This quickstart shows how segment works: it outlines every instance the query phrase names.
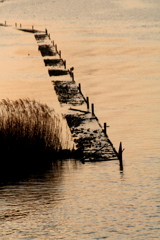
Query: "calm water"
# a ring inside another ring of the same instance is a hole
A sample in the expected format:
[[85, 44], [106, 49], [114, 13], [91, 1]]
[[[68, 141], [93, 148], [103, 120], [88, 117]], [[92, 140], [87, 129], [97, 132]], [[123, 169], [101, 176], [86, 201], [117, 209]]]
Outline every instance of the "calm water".
[[[68, 68], [74, 66], [75, 77], [76, 83], [81, 83], [83, 93], [90, 98], [90, 102], [95, 103], [95, 112], [101, 123], [107, 122], [109, 126], [108, 133], [116, 148], [121, 140], [125, 149], [124, 154], [124, 173], [119, 172], [118, 162], [107, 162], [81, 165], [73, 160], [54, 166], [42, 176], [32, 177], [27, 181], [0, 187], [0, 239], [8, 239], [114, 239], [159, 239], [160, 231], [160, 135], [159, 131], [160, 113], [160, 0], [95, 0], [91, 1], [63, 0], [57, 1], [43, 0], [10, 0], [0, 3], [0, 23], [5, 21], [14, 27], [15, 21], [25, 27], [34, 25], [38, 29], [48, 29], [62, 53], [62, 57], [67, 60]], [[57, 104], [52, 94], [52, 88], [41, 58], [36, 51], [37, 47], [34, 39], [27, 35], [23, 44], [23, 37], [20, 33], [16, 33], [12, 30], [3, 29], [0, 36], [1, 60], [0, 98], [30, 95], [41, 99], [49, 104]], [[32, 57], [29, 62], [25, 57], [28, 47], [32, 53]], [[13, 76], [1, 66], [9, 66], [13, 69]], [[14, 67], [21, 57], [23, 65]], [[13, 56], [7, 52], [12, 47]], [[21, 77], [23, 77], [26, 84], [22, 85]], [[20, 74], [28, 70], [25, 75]], [[9, 38], [11, 33], [14, 38]]]

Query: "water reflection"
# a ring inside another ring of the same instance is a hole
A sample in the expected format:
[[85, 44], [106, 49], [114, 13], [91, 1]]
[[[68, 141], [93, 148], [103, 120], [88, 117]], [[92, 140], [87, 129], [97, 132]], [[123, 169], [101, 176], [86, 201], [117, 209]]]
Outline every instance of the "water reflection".
[[[133, 165], [129, 165], [124, 179], [124, 173], [118, 171], [119, 167], [118, 162], [87, 163], [84, 165], [77, 161], [70, 160], [68, 161], [59, 161], [49, 169], [36, 176], [32, 176], [25, 180], [6, 186], [0, 187], [0, 218], [1, 222], [0, 227], [2, 238], [10, 233], [13, 239], [34, 238], [43, 239], [47, 238], [50, 239], [102, 239], [111, 236], [115, 239], [122, 235], [125, 240], [129, 234], [133, 235], [134, 239], [138, 239], [138, 233], [147, 232], [147, 229], [141, 229], [141, 225], [145, 221], [151, 229], [156, 223], [158, 216], [157, 209], [149, 204], [155, 202], [158, 196], [152, 196], [153, 191], [149, 191], [151, 187], [149, 178], [142, 182], [142, 178], [139, 174], [137, 175]], [[154, 236], [156, 236], [156, 232], [153, 230]], [[139, 163], [136, 159], [134, 163]], [[139, 187], [141, 184], [142, 188]]]
[[[26, 217], [30, 214], [37, 213], [39, 211], [43, 211], [44, 206], [45, 209], [50, 207], [50, 205], [54, 206], [64, 199], [64, 193], [61, 189], [61, 185], [64, 177], [64, 172], [71, 167], [70, 161], [58, 161], [55, 163], [53, 163], [51, 167], [47, 169], [44, 169], [35, 174], [33, 174], [29, 177], [20, 181], [7, 183], [9, 184], [0, 187], [0, 202], [4, 202], [1, 206], [0, 215], [0, 221], [8, 221]], [[76, 169], [81, 163], [77, 162], [73, 160], [72, 163], [73, 169]]]

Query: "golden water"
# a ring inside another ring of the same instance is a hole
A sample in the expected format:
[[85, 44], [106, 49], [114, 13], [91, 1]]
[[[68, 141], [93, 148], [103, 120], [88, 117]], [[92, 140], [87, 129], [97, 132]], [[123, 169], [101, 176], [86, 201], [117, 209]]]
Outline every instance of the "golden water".
[[33, 27], [43, 30], [47, 28], [52, 38], [62, 52], [62, 58], [67, 60], [67, 68], [74, 66], [75, 81], [81, 84], [84, 95], [90, 97], [90, 103], [95, 103], [95, 112], [101, 123], [106, 122], [110, 126], [107, 130], [110, 138], [117, 149], [121, 140], [125, 149], [124, 154], [124, 172], [119, 174], [119, 167], [117, 162], [75, 165], [71, 162], [66, 162], [56, 170], [50, 171], [46, 175], [15, 186], [11, 185], [0, 189], [0, 217], [2, 221], [0, 227], [2, 239], [112, 239], [159, 239], [160, 206], [159, 202], [160, 142], [159, 126], [160, 118], [160, 19], [159, 15], [160, 9], [160, 0], [138, 0], [134, 1], [128, 0], [95, 0], [91, 2], [73, 0], [50, 1], [52, 0], [40, 1], [13, 0], [0, 3], [0, 23], [5, 21], [13, 26], [9, 28], [0, 27], [1, 34], [0, 39], [0, 98], [32, 97], [53, 106], [59, 111], [59, 105], [53, 90], [52, 84], [37, 48], [36, 42], [32, 35], [20, 32], [12, 28], [16, 22], [24, 27]]

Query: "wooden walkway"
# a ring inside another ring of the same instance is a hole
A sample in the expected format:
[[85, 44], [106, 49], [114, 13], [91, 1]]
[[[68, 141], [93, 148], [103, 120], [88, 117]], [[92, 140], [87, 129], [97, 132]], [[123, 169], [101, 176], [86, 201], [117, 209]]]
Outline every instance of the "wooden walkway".
[[52, 40], [51, 42], [50, 36], [47, 31], [40, 33], [35, 33], [34, 35], [37, 42], [39, 51], [40, 51], [44, 61], [45, 66], [48, 67], [48, 74], [53, 77], [52, 82], [60, 104], [63, 109], [62, 111], [66, 119], [75, 143], [76, 143], [77, 148], [83, 151], [83, 157], [81, 160], [85, 162], [90, 161], [104, 161], [119, 160], [119, 156], [117, 152], [109, 138], [106, 132], [106, 128], [102, 126], [97, 118], [94, 113], [94, 105], [92, 105], [90, 112], [89, 102], [88, 98], [85, 98], [81, 90], [81, 86], [76, 83], [74, 79], [74, 68], [66, 69], [66, 61], [61, 58], [61, 51], [58, 51], [57, 46]]
[[123, 152], [121, 143], [120, 142], [119, 152], [117, 152], [109, 138], [106, 131], [106, 123], [103, 127], [100, 123], [94, 112], [94, 105], [89, 106], [89, 98], [84, 96], [81, 90], [81, 85], [76, 83], [74, 77], [74, 68], [66, 69], [66, 61], [62, 59], [61, 55], [61, 51], [58, 51], [57, 46], [50, 38], [50, 35], [47, 30], [41, 31], [35, 30], [32, 26], [32, 29], [26, 29], [20, 28], [17, 30], [33, 33], [37, 42], [38, 48], [43, 58], [44, 64], [48, 69], [49, 76], [53, 77], [52, 80], [53, 85], [59, 101], [62, 108], [62, 113], [65, 117], [71, 132], [74, 141], [77, 147], [80, 151], [79, 152], [84, 154], [79, 156], [82, 162], [105, 161], [118, 160], [120, 164], [120, 170], [123, 170], [122, 156], [122, 152]]

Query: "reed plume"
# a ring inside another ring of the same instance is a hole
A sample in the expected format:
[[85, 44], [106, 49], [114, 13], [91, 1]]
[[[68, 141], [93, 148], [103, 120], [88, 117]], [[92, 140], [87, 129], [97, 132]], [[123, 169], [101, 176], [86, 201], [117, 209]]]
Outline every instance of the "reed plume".
[[65, 133], [64, 135], [63, 120], [64, 122], [63, 116], [58, 115], [53, 109], [51, 109], [45, 104], [40, 103], [34, 100], [26, 99], [20, 99], [12, 101], [8, 99], [4, 99], [0, 101], [0, 146], [1, 152], [0, 167], [2, 170], [4, 166], [8, 166], [8, 163], [15, 167], [16, 164], [19, 166], [26, 165], [36, 163], [44, 162], [48, 161], [48, 157], [52, 161], [57, 158], [57, 154], [61, 152], [64, 149], [72, 150], [74, 147], [71, 136], [69, 128], [65, 127]]

